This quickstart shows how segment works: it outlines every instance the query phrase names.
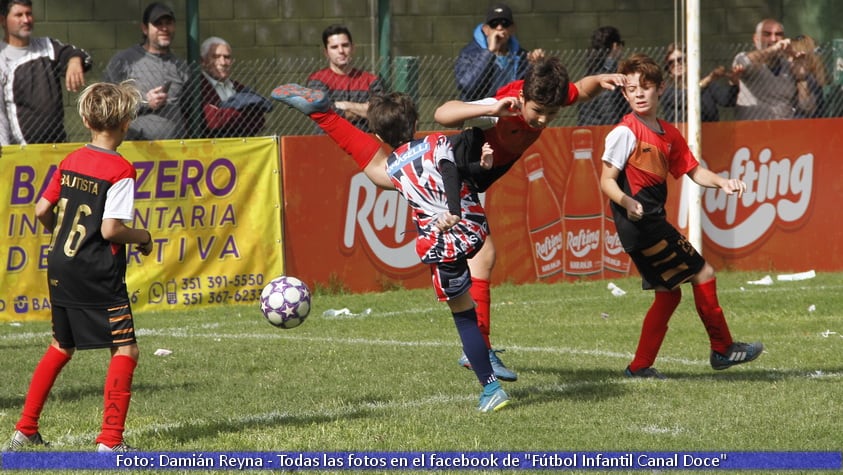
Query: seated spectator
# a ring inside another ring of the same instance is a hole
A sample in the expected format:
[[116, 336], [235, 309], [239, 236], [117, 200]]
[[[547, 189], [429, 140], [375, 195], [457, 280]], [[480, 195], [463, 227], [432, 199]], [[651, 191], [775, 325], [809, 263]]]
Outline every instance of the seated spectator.
[[126, 140], [156, 140], [180, 138], [186, 137], [185, 119], [187, 106], [182, 99], [190, 76], [189, 68], [186, 62], [172, 53], [171, 47], [176, 31], [175, 15], [171, 8], [162, 3], [155, 2], [148, 5], [143, 14], [141, 28], [143, 36], [142, 42], [115, 54], [107, 65], [103, 75], [103, 81], [118, 83], [127, 80], [133, 80], [144, 100], [138, 112], [138, 116], [130, 125]]
[[[586, 76], [617, 73], [618, 64], [623, 55], [625, 44], [618, 29], [612, 26], [602, 26], [593, 32], [591, 40], [591, 47], [588, 53], [587, 62]], [[592, 100], [578, 105], [578, 125], [616, 125], [626, 113], [632, 112], [619, 87], [612, 91], [607, 91]]]
[[[667, 72], [666, 85], [660, 101], [664, 120], [674, 123], [687, 121], [687, 95], [685, 53], [672, 42], [667, 49], [664, 68]], [[737, 77], [723, 66], [718, 66], [700, 80], [701, 112], [701, 121], [706, 122], [712, 122], [719, 121], [719, 107], [734, 107], [738, 91]]]
[[328, 66], [311, 74], [307, 79], [306, 86], [313, 89], [318, 89], [325, 92], [333, 104], [333, 109], [356, 127], [369, 133], [369, 127], [367, 118], [368, 102], [371, 96], [385, 91], [384, 83], [377, 75], [352, 67], [352, 59], [354, 51], [354, 44], [349, 29], [342, 25], [334, 24], [327, 27], [322, 34], [323, 51], [328, 61]]
[[792, 57], [792, 72], [796, 81], [797, 91], [794, 105], [796, 118], [817, 118], [824, 117], [826, 113], [826, 105], [824, 95], [824, 86], [828, 83], [826, 71], [821, 59], [817, 53], [817, 45], [812, 37], [805, 35], [799, 35], [791, 41]]
[[202, 73], [197, 78], [199, 82], [199, 93], [203, 126], [198, 136], [205, 137], [236, 137], [257, 136], [261, 131], [265, 122], [264, 114], [271, 109], [271, 102], [248, 87], [230, 78], [233, 59], [230, 43], [219, 37], [209, 37], [200, 45], [200, 52]]

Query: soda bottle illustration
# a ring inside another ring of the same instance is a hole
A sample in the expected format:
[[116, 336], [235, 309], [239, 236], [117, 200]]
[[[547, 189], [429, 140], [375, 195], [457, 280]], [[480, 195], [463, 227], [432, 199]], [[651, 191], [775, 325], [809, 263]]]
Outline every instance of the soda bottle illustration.
[[599, 278], [603, 270], [601, 238], [603, 229], [603, 199], [595, 167], [592, 159], [593, 151], [592, 132], [588, 129], [577, 129], [572, 132], [573, 154], [573, 161], [567, 181], [563, 204], [563, 210], [565, 234], [565, 275], [573, 277], [593, 276]]
[[618, 236], [611, 205], [611, 200], [607, 199], [605, 209], [603, 239], [603, 265], [604, 277], [608, 278], [615, 277], [624, 277], [629, 273], [630, 265], [630, 260], [629, 255], [625, 252]]
[[526, 203], [526, 219], [530, 237], [531, 251], [537, 278], [545, 279], [563, 271], [564, 241], [564, 233], [562, 223], [562, 214], [559, 203], [544, 174], [543, 165], [539, 154], [535, 153], [525, 157], [524, 161], [528, 183]]

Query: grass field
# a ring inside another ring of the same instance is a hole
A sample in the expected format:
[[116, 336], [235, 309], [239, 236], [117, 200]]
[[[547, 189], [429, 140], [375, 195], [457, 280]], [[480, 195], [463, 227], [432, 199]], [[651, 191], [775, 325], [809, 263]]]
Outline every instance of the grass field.
[[[507, 285], [493, 287], [493, 344], [508, 351], [500, 357], [519, 374], [519, 382], [503, 384], [514, 402], [495, 414], [479, 414], [475, 408], [480, 388], [472, 373], [456, 365], [461, 349], [446, 305], [435, 301], [430, 289], [354, 295], [315, 295], [313, 312], [303, 326], [285, 331], [270, 326], [253, 306], [218, 307], [180, 312], [136, 314], [141, 353], [127, 426], [127, 442], [148, 451], [791, 451], [840, 451], [843, 445], [840, 403], [843, 399], [843, 274], [818, 274], [815, 279], [762, 286], [746, 284], [764, 273], [721, 272], [717, 277], [720, 300], [736, 340], [765, 342], [766, 352], [753, 363], [715, 372], [708, 365], [708, 342], [687, 285], [656, 365], [669, 380], [630, 380], [621, 375], [635, 348], [642, 319], [653, 297], [634, 278], [615, 281], [628, 294], [614, 298], [603, 281], [559, 284]], [[104, 351], [79, 351], [60, 377], [43, 414], [41, 432], [57, 451], [91, 451], [100, 421], [103, 382], [108, 354]], [[31, 372], [49, 341], [49, 322], [0, 323], [0, 432], [4, 445], [18, 417]], [[357, 314], [370, 307], [368, 315], [326, 318], [324, 310], [345, 307]], [[173, 350], [169, 357], [153, 356], [158, 348]]]

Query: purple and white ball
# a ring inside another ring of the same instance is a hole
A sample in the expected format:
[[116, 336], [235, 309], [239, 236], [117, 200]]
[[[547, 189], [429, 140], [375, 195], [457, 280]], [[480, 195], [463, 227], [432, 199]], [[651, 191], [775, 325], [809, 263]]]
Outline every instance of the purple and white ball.
[[311, 293], [307, 286], [300, 280], [294, 277], [284, 276], [279, 276], [268, 283], [261, 292], [260, 303], [261, 311], [269, 323], [277, 327], [285, 329], [293, 328], [303, 323], [310, 311], [311, 305]]

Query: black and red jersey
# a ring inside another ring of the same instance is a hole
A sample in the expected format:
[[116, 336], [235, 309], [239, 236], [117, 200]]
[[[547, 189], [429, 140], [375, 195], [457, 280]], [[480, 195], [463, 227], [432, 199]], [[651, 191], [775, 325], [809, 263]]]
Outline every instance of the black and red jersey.
[[126, 220], [131, 219], [136, 171], [132, 164], [115, 152], [87, 145], [69, 154], [58, 166], [42, 196], [55, 206], [56, 219], [48, 255], [48, 280], [51, 302], [55, 305], [73, 307], [104, 307], [128, 302], [125, 278], [127, 263], [125, 245], [113, 243], [104, 239], [101, 232], [104, 217]]
[[644, 218], [636, 223], [627, 218], [626, 210], [612, 202], [612, 207], [618, 234], [627, 251], [633, 250], [644, 243], [660, 238], [657, 229], [664, 229], [654, 224], [666, 221], [667, 181], [668, 174], [678, 178], [694, 169], [699, 163], [690, 150], [686, 141], [679, 130], [668, 122], [657, 120], [662, 130], [653, 130], [638, 118], [635, 113], [625, 115], [620, 123], [607, 135], [602, 160], [620, 171], [617, 181], [620, 188], [644, 207]]

